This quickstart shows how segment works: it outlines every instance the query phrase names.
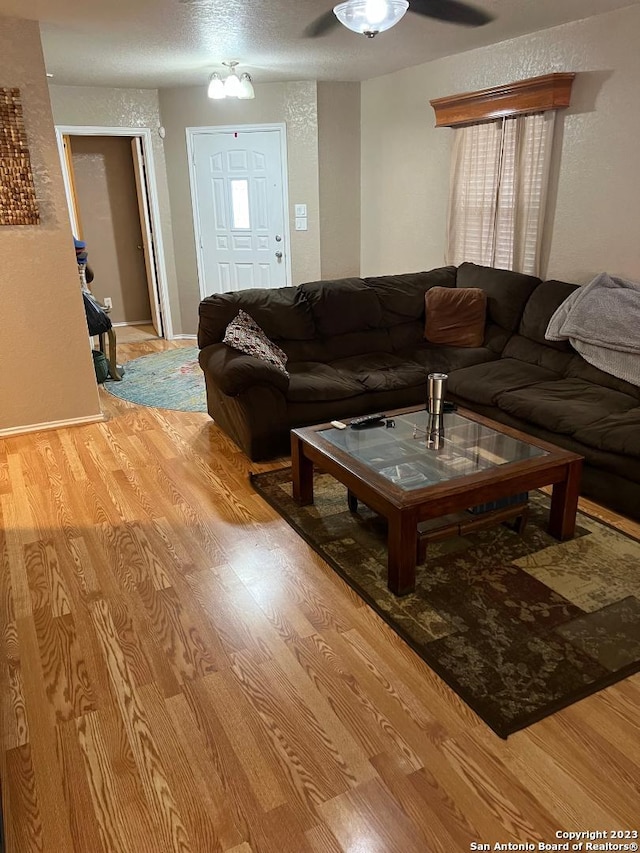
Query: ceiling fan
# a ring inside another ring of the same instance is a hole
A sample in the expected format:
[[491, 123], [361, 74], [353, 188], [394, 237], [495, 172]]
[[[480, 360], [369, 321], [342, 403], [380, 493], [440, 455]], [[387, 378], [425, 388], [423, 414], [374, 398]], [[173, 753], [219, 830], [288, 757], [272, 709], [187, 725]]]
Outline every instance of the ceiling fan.
[[410, 4], [405, 0], [348, 0], [337, 5], [333, 10], [329, 10], [318, 17], [305, 28], [304, 35], [309, 38], [324, 36], [341, 24], [355, 32], [361, 33], [370, 38], [395, 25], [407, 11], [423, 16], [459, 25], [474, 27], [485, 25], [495, 18], [491, 14], [460, 0], [411, 0]]

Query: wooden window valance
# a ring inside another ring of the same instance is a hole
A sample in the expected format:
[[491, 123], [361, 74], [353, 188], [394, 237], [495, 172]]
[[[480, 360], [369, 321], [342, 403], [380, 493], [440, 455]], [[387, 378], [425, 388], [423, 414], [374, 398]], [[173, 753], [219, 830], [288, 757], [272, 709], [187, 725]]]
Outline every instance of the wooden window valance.
[[503, 117], [535, 112], [541, 112], [568, 107], [570, 103], [571, 90], [575, 73], [563, 73], [557, 72], [483, 90], [434, 99], [430, 101], [436, 115], [436, 127], [471, 124]]

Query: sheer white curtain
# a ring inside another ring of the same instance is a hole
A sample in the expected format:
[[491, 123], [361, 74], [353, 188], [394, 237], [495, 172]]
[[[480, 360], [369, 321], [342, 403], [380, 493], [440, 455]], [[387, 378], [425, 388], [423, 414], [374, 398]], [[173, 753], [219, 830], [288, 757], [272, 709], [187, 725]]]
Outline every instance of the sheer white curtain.
[[455, 129], [452, 155], [446, 262], [456, 265], [466, 261], [532, 274], [538, 274], [540, 262], [540, 246], [545, 212], [555, 113], [548, 111]]

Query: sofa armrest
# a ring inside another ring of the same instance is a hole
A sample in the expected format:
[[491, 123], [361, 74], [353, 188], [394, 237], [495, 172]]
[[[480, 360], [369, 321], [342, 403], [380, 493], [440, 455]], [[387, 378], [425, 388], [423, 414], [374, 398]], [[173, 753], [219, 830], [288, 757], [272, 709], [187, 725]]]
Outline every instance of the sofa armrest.
[[284, 394], [288, 391], [289, 381], [287, 376], [270, 363], [238, 351], [222, 343], [209, 345], [200, 351], [199, 362], [204, 372], [217, 384], [221, 391], [229, 396], [235, 396], [256, 385], [265, 384], [274, 386]]

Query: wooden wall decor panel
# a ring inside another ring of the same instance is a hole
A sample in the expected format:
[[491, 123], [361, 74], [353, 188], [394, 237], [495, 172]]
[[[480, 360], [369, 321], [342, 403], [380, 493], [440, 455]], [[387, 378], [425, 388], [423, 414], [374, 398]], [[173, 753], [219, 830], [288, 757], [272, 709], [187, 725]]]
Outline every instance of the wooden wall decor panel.
[[38, 225], [40, 220], [20, 97], [20, 90], [16, 88], [0, 88], [0, 225]]
[[499, 118], [535, 112], [541, 112], [569, 107], [571, 91], [575, 73], [562, 73], [558, 72], [473, 92], [464, 93], [431, 100], [430, 103], [434, 110], [436, 118], [436, 127], [447, 126], [452, 127], [492, 120]]

